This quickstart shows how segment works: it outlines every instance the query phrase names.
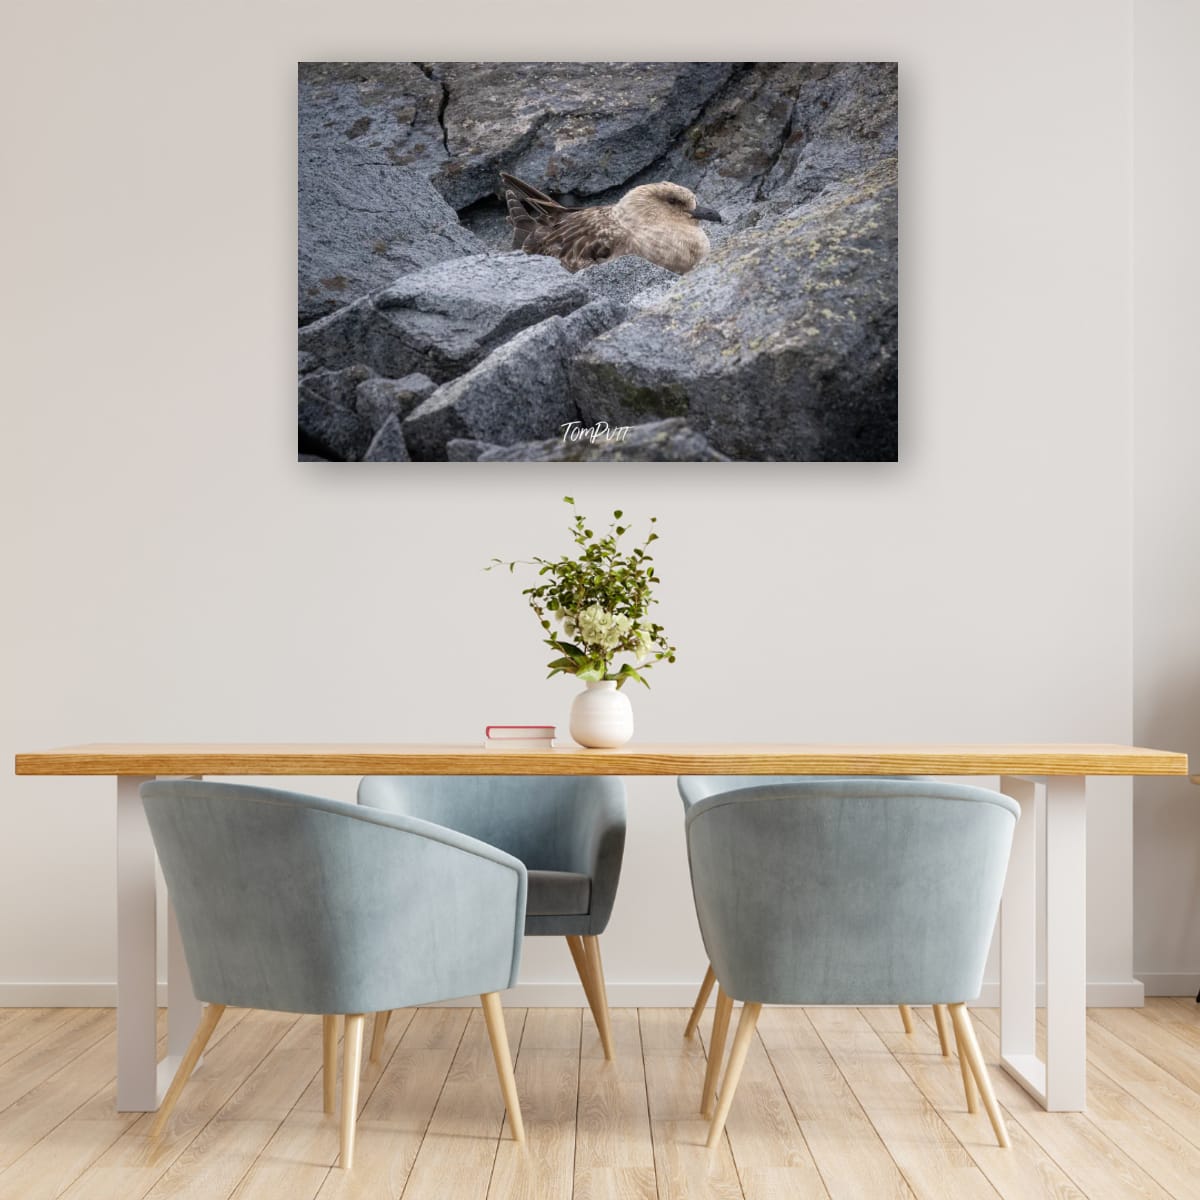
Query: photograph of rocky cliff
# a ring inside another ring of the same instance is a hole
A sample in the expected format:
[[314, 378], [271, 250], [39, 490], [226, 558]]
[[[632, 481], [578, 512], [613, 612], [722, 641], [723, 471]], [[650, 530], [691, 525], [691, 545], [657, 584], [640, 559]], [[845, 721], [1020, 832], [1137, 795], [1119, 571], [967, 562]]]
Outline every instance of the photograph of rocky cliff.
[[897, 72], [895, 63], [320, 63], [298, 65], [299, 456], [302, 461], [895, 461], [897, 457]]

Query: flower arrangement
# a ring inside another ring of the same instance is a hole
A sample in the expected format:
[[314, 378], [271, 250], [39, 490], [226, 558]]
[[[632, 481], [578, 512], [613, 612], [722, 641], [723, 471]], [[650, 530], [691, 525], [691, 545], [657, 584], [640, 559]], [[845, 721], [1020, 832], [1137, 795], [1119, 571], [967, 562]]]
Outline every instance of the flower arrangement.
[[[653, 527], [658, 519], [651, 516], [649, 533], [643, 543], [625, 555], [618, 543], [627, 530], [621, 509], [615, 510], [607, 531], [598, 537], [575, 507], [573, 497], [563, 497], [573, 512], [570, 534], [579, 550], [575, 557], [565, 556], [555, 561], [537, 557], [522, 563], [494, 559], [488, 569], [505, 564], [512, 573], [518, 565], [538, 567], [538, 575], [545, 580], [522, 591], [546, 634], [545, 643], [557, 655], [548, 663], [549, 675], [572, 674], [585, 681], [614, 680], [620, 689], [629, 678], [650, 686], [642, 673], [659, 660], [676, 661], [676, 653], [662, 626], [648, 619], [649, 607], [657, 602], [651, 594], [651, 586], [660, 582], [648, 547], [659, 538]], [[616, 657], [627, 653], [634, 661], [615, 665]]]

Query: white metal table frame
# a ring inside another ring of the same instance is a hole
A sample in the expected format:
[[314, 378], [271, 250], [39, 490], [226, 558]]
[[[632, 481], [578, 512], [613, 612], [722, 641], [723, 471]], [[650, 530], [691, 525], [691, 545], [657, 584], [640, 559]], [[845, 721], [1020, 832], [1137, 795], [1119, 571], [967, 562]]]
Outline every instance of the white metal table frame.
[[[1016, 824], [1000, 913], [1000, 1060], [1003, 1067], [1049, 1111], [1085, 1111], [1086, 1105], [1086, 777], [1065, 776], [1035, 777], [1002, 776], [999, 789], [1020, 804], [1021, 817]], [[1046, 1042], [1046, 1060], [1038, 1058], [1036, 1045], [1038, 823], [1036, 819], [1036, 792], [1039, 785], [1045, 788], [1045, 895], [1044, 899]]]
[[140, 786], [156, 776], [117, 776], [117, 876], [117, 1110], [121, 1112], [156, 1111], [198, 1026], [202, 1006], [194, 996], [173, 907], [167, 903], [167, 1052], [161, 1063], [158, 1059], [156, 1026], [158, 999], [157, 959], [158, 901], [156, 853], [140, 795]]

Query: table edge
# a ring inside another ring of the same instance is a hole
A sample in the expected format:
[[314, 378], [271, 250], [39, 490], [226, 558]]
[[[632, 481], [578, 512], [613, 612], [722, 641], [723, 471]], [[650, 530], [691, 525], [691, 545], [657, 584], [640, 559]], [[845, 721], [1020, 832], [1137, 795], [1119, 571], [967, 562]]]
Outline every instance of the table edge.
[[216, 775], [353, 775], [374, 774], [583, 775], [666, 776], [680, 774], [831, 774], [880, 775], [900, 773], [959, 775], [1189, 776], [1187, 754], [1138, 747], [1030, 745], [1026, 748], [996, 747], [895, 748], [731, 746], [711, 750], [663, 747], [602, 750], [575, 748], [529, 751], [501, 751], [465, 746], [366, 749], [351, 747], [253, 749], [189, 747], [102, 750], [85, 747], [16, 754], [15, 773], [22, 776]]

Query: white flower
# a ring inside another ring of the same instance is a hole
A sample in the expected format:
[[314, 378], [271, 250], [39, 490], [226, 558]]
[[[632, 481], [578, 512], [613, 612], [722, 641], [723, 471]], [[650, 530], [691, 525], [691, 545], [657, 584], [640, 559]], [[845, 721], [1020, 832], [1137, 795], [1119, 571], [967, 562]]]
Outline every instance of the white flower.
[[639, 665], [652, 657], [654, 646], [652, 636], [649, 631], [644, 628], [639, 627], [634, 634], [637, 643], [636, 654], [637, 661]]
[[605, 652], [610, 652], [616, 648], [633, 627], [633, 622], [629, 617], [608, 612], [598, 605], [592, 605], [577, 614], [577, 625], [580, 636], [587, 645], [596, 647]]

